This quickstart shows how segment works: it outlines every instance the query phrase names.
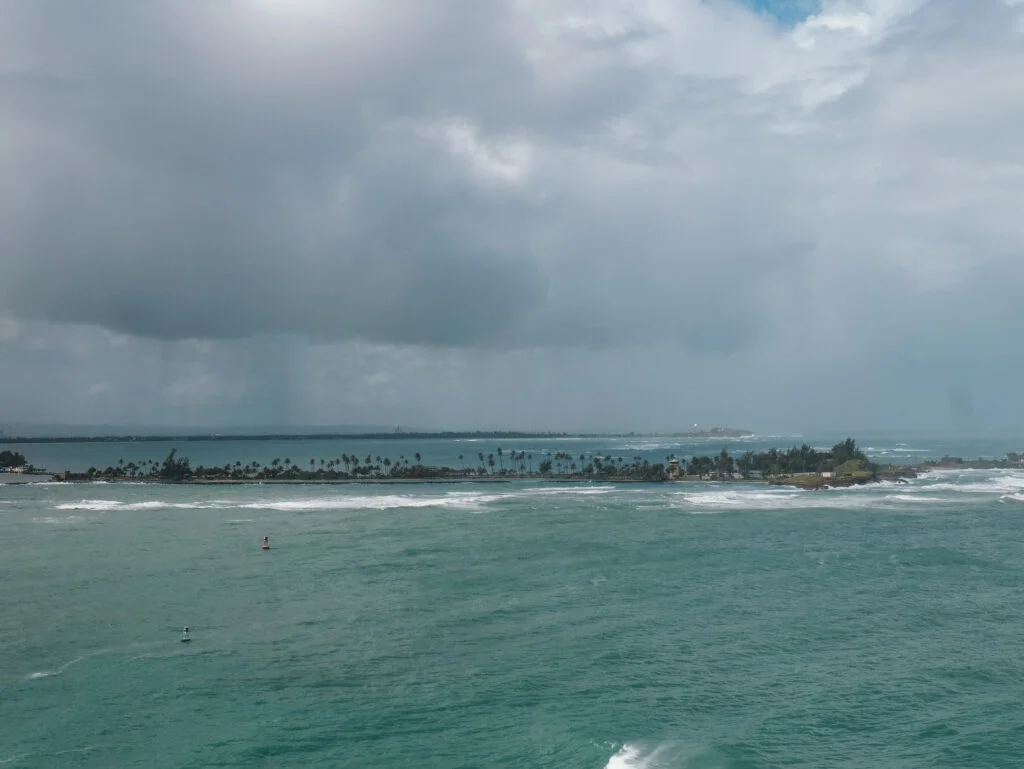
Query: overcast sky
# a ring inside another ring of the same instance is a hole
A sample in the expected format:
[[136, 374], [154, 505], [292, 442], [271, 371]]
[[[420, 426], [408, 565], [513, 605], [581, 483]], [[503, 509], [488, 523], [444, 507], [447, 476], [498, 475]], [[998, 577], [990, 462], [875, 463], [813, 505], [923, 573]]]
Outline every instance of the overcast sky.
[[0, 422], [159, 424], [399, 424], [424, 428], [677, 429], [701, 423], [787, 431], [1024, 426], [1024, 0], [398, 0], [89, 0], [0, 0]]

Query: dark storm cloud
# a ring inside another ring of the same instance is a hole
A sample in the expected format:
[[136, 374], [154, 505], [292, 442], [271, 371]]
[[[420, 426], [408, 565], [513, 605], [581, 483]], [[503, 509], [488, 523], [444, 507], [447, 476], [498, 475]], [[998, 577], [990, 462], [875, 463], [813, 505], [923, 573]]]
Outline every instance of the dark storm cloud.
[[[46, 2], [20, 7], [11, 25], [15, 70], [4, 89], [10, 141], [16, 149], [4, 187], [3, 303], [17, 315], [61, 322], [91, 323], [134, 334], [161, 337], [229, 337], [271, 331], [429, 343], [473, 342], [542, 300], [544, 286], [530, 257], [446, 232], [453, 210], [472, 217], [475, 205], [444, 179], [425, 146], [408, 148], [409, 136], [389, 136], [388, 121], [404, 119], [395, 104], [414, 110], [442, 82], [457, 95], [470, 58], [479, 57], [500, 14], [480, 15], [476, 4], [448, 3], [425, 15], [410, 5], [366, 22], [384, 24], [382, 41], [360, 41], [360, 30], [342, 32], [340, 42], [314, 39], [314, 51], [302, 50], [313, 30], [301, 29], [269, 41], [264, 73], [245, 71], [260, 56], [261, 34], [225, 34], [224, 28], [253, 14], [239, 2], [186, 13], [180, 4], [105, 3], [83, 10]], [[289, 23], [288, 13], [260, 20], [268, 34]], [[458, 106], [439, 97], [433, 107], [442, 115]], [[473, 33], [457, 36], [452, 26], [459, 19]], [[427, 30], [390, 27], [425, 21]], [[348, 50], [347, 45], [363, 45], [365, 60]], [[273, 73], [275, 49], [284, 72]], [[403, 51], [389, 51], [389, 43], [407, 44]]]
[[[723, 230], [729, 211], [705, 223], [700, 190], [690, 188], [684, 198], [648, 167], [612, 208], [544, 165], [564, 161], [565, 147], [636, 107], [652, 80], [620, 53], [623, 46], [657, 35], [654, 25], [572, 29], [548, 43], [547, 54], [573, 66], [542, 81], [529, 60], [529, 44], [506, 5], [462, 2], [392, 3], [380, 12], [355, 4], [240, 2], [188, 7], [175, 3], [130, 3], [105, 1], [82, 8], [47, 2], [20, 5], [8, 23], [4, 99], [8, 140], [13, 147], [0, 208], [6, 238], [0, 302], [17, 317], [96, 325], [139, 336], [231, 338], [261, 333], [300, 333], [319, 338], [451, 345], [606, 344], [653, 333], [683, 315], [689, 330], [678, 337], [700, 347], [736, 344], [744, 334], [728, 318], [748, 311], [755, 274], [742, 267], [745, 257], [763, 247]], [[557, 248], [537, 242], [536, 233], [552, 225], [550, 209], [571, 210], [575, 221]], [[721, 318], [704, 330], [709, 285], [728, 284]], [[659, 297], [672, 270], [684, 273], [678, 295]], [[504, 143], [521, 143], [521, 157], [503, 160]], [[571, 232], [576, 226], [603, 232], [599, 241]], [[765, 247], [778, 253], [788, 237]]]
[[131, 410], [140, 420], [155, 403], [182, 420], [414, 421], [425, 410], [447, 424], [542, 423], [563, 416], [579, 426], [662, 422], [657, 403], [700, 410], [682, 422], [772, 417], [777, 426], [799, 420], [963, 420], [1018, 409], [1007, 382], [1024, 378], [1012, 350], [1024, 329], [1019, 290], [1023, 287], [1024, 103], [1017, 96], [1024, 79], [1024, 6], [1003, 0], [825, 0], [816, 14], [789, 29], [728, 0], [596, 0], [471, 1], [231, 0], [201, 4], [102, 0], [86, 5], [44, 1], [4, 4], [0, 35], [0, 396], [33, 391], [43, 412], [54, 399], [94, 421]]

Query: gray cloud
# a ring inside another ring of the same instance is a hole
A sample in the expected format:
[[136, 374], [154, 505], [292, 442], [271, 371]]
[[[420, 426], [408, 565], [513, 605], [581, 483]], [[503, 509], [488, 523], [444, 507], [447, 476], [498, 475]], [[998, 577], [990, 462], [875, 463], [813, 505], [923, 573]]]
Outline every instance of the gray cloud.
[[[139, 420], [155, 402], [174, 419], [257, 420], [268, 413], [301, 421], [349, 421], [356, 410], [413, 423], [419, 406], [451, 422], [566, 418], [575, 423], [647, 421], [641, 400], [671, 399], [685, 383], [688, 409], [782, 425], [843, 392], [853, 420], [926, 422], [958, 415], [1016, 408], [993, 384], [1024, 374], [1005, 354], [1024, 329], [1019, 303], [1024, 225], [1015, 209], [1024, 189], [1022, 9], [1003, 0], [868, 0], [824, 4], [820, 14], [791, 29], [729, 2], [495, 2], [394, 0], [379, 4], [237, 0], [211, 4], [96, 2], [84, 10], [42, 0], [10, 6], [0, 43], [0, 315], [19, 331], [0, 343], [3, 374], [20, 388], [58, 376], [70, 419], [102, 416], [137, 401]], [[769, 420], [750, 399], [753, 380], [778, 411]], [[53, 340], [75, 339], [93, 352], [82, 360]], [[323, 373], [350, 393], [351, 400], [333, 398]]]

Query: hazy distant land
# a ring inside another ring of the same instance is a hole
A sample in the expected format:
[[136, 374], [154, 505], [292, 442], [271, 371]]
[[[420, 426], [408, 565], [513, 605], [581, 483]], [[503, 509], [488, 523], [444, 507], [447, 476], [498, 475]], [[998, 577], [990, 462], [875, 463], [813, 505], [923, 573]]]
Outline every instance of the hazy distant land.
[[127, 434], [69, 434], [0, 436], [0, 443], [19, 444], [43, 443], [141, 442], [264, 441], [340, 440], [429, 440], [434, 439], [457, 440], [507, 440], [530, 439], [637, 437], [726, 438], [750, 437], [755, 434], [749, 430], [714, 427], [709, 430], [669, 433], [605, 432], [456, 431], [410, 432], [396, 430], [381, 432], [305, 432], [257, 433]]
[[[196, 466], [174, 448], [162, 462], [151, 459], [138, 462], [122, 459], [115, 465], [89, 468], [85, 473], [65, 472], [51, 475], [33, 466], [22, 453], [0, 450], [0, 482], [23, 482], [42, 479], [71, 482], [108, 481], [211, 484], [269, 483], [493, 483], [527, 479], [554, 482], [676, 482], [680, 481], [757, 482], [817, 489], [910, 479], [925, 471], [942, 467], [965, 468], [1007, 468], [1024, 466], [1024, 455], [1012, 452], [998, 460], [967, 460], [950, 456], [917, 464], [883, 465], [871, 461], [850, 437], [827, 450], [816, 449], [806, 444], [785, 449], [774, 448], [731, 456], [724, 447], [717, 455], [666, 456], [664, 464], [642, 458], [540, 450], [530, 451], [506, 450], [501, 448], [458, 455], [458, 467], [425, 465], [419, 452], [394, 458], [371, 454], [312, 459], [303, 467], [286, 456], [267, 463], [236, 461], [214, 466]], [[525, 435], [518, 433], [499, 433], [504, 438]], [[432, 437], [450, 437], [464, 434], [444, 433]], [[525, 434], [550, 438], [552, 433]], [[466, 433], [475, 439], [487, 434]]]

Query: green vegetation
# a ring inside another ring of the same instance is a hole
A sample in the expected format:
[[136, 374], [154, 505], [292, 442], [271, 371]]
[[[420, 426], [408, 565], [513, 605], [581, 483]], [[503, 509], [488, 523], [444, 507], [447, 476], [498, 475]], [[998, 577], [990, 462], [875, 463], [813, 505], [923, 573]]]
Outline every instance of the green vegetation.
[[[254, 461], [244, 465], [239, 461], [219, 466], [195, 466], [172, 450], [164, 461], [120, 462], [103, 470], [93, 467], [85, 474], [70, 479], [133, 479], [176, 482], [183, 481], [336, 481], [357, 480], [508, 479], [532, 477], [556, 480], [578, 480], [657, 482], [668, 480], [667, 465], [637, 456], [627, 458], [596, 454], [574, 455], [564, 451], [544, 452], [535, 463], [533, 454], [523, 451], [506, 451], [500, 446], [489, 452], [478, 451], [476, 457], [459, 455], [459, 467], [435, 466], [424, 463], [421, 452], [396, 458], [368, 455], [363, 457], [345, 454], [337, 458], [311, 458], [300, 463], [288, 458], [275, 458], [268, 466]], [[851, 438], [824, 453], [806, 445], [780, 451], [748, 452], [735, 459], [724, 449], [716, 456], [695, 456], [680, 464], [689, 479], [726, 480], [760, 478], [786, 478], [802, 473], [818, 473], [844, 467], [844, 472], [869, 475], [875, 471]], [[666, 463], [673, 464], [678, 460], [670, 455]]]
[[138, 462], [120, 460], [117, 465], [101, 469], [92, 466], [85, 474], [69, 474], [66, 480], [142, 480], [172, 482], [191, 481], [318, 481], [474, 479], [510, 479], [536, 477], [554, 479], [592, 479], [630, 481], [662, 481], [667, 478], [664, 465], [636, 457], [629, 461], [609, 456], [572, 455], [566, 452], [546, 453], [535, 464], [533, 454], [523, 451], [508, 451], [496, 446], [495, 452], [478, 452], [476, 466], [469, 466], [464, 455], [459, 456], [459, 468], [426, 465], [418, 451], [410, 459], [403, 455], [396, 458], [368, 455], [364, 457], [345, 454], [338, 458], [309, 458], [307, 468], [289, 458], [275, 458], [268, 466], [254, 461], [244, 465], [239, 461], [221, 466], [192, 466], [188, 458], [179, 458], [174, 449], [161, 464], [153, 460]]
[[4, 450], [0, 452], [0, 468], [16, 468], [25, 467], [28, 463], [24, 455], [17, 452], [13, 452], [9, 450]]
[[968, 469], [1001, 469], [1018, 468], [1024, 466], [1024, 454], [1009, 451], [1003, 459], [978, 459], [966, 460], [962, 458], [947, 455], [937, 460], [929, 460], [924, 463], [925, 468]]
[[671, 480], [738, 481], [760, 480], [807, 489], [852, 485], [882, 480], [902, 480], [916, 475], [918, 469], [933, 467], [1024, 467], [1024, 456], [1010, 453], [1005, 460], [977, 460], [969, 462], [951, 456], [919, 466], [878, 466], [868, 460], [851, 437], [824, 451], [805, 445], [743, 454], [734, 458], [724, 448], [716, 455], [678, 459], [670, 454], [664, 463], [653, 463], [641, 456], [625, 458], [598, 454], [571, 454], [566, 451], [534, 453], [496, 448], [492, 451], [458, 456], [458, 467], [426, 464], [421, 452], [395, 457], [345, 455], [335, 458], [312, 458], [295, 462], [290, 458], [275, 458], [268, 464], [236, 461], [219, 466], [196, 466], [173, 450], [163, 461], [124, 462], [102, 469], [91, 467], [87, 473], [55, 476], [62, 480], [129, 479], [168, 482], [328, 482], [357, 481], [508, 480], [527, 478], [567, 481], [659, 482]]
[[806, 444], [786, 450], [771, 449], [763, 452], [746, 452], [738, 458], [731, 457], [724, 448], [717, 457], [693, 456], [686, 465], [686, 475], [705, 479], [725, 479], [737, 474], [743, 479], [756, 478], [775, 478], [800, 474], [832, 472], [847, 462], [853, 460], [865, 463], [865, 470], [873, 470], [867, 458], [850, 437], [826, 451], [819, 451]]

